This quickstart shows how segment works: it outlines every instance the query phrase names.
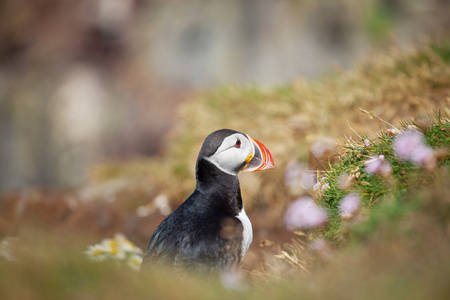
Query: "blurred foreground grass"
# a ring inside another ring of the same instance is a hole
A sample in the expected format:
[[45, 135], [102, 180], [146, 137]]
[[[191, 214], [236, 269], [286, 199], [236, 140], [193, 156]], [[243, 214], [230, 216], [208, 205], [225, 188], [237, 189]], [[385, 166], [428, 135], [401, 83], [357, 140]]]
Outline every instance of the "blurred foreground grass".
[[[226, 289], [219, 278], [200, 278], [192, 275], [181, 277], [166, 270], [156, 270], [152, 273], [139, 273], [127, 267], [121, 267], [108, 261], [97, 263], [87, 259], [82, 253], [86, 246], [86, 236], [54, 235], [31, 228], [23, 228], [16, 238], [8, 240], [8, 248], [15, 260], [0, 259], [0, 299], [218, 299], [414, 299], [447, 299], [449, 291], [448, 281], [450, 277], [450, 226], [448, 172], [409, 200], [413, 203], [420, 203], [420, 208], [390, 203], [382, 204], [375, 217], [377, 230], [364, 233], [365, 238], [336, 251], [326, 258], [316, 255], [306, 248], [298, 252], [300, 260], [304, 259], [308, 262], [305, 266], [307, 271], [294, 268], [282, 260], [273, 260], [261, 271], [245, 271], [239, 289]], [[364, 226], [373, 226], [370, 219]]]
[[[30, 228], [24, 228], [17, 238], [7, 241], [14, 261], [0, 260], [0, 299], [7, 299], [216, 299], [366, 299], [447, 299], [449, 291], [448, 281], [450, 277], [450, 228], [448, 172], [444, 177], [438, 178], [426, 189], [419, 192], [411, 199], [411, 203], [421, 204], [419, 209], [393, 203], [382, 204], [375, 217], [378, 229], [365, 234], [365, 239], [338, 251], [326, 259], [312, 255], [307, 248], [298, 253], [307, 261], [307, 272], [292, 268], [281, 260], [273, 260], [270, 268], [266, 267], [265, 271], [246, 273], [243, 284], [238, 290], [230, 290], [224, 287], [218, 279], [189, 276], [184, 277], [162, 270], [143, 274], [126, 267], [119, 268], [116, 264], [108, 262], [94, 263], [82, 254], [86, 246], [86, 238], [82, 236], [53, 235]], [[370, 219], [364, 226], [372, 226]]]
[[[417, 168], [409, 174], [393, 165], [393, 175], [401, 181], [412, 174], [411, 180], [426, 178], [426, 184], [416, 184], [413, 180], [406, 185], [407, 193], [381, 193], [376, 206], [370, 210], [361, 222], [332, 226], [310, 234], [323, 234], [331, 240], [339, 240], [339, 247], [330, 245], [326, 253], [314, 251], [309, 239], [317, 238], [301, 232], [289, 243], [278, 246], [266, 240], [266, 261], [256, 260], [242, 271], [241, 285], [235, 290], [225, 288], [220, 278], [181, 277], [164, 269], [142, 274], [107, 261], [94, 264], [83, 253], [88, 245], [98, 242], [98, 236], [89, 230], [60, 230], [56, 233], [49, 227], [42, 227], [31, 224], [21, 226], [13, 230], [15, 237], [4, 239], [0, 249], [0, 299], [215, 299], [446, 299], [450, 293], [450, 198], [448, 153], [432, 172]], [[148, 200], [165, 194], [174, 208], [194, 189], [194, 167], [197, 154], [204, 137], [215, 129], [229, 127], [245, 132], [264, 143], [272, 152], [277, 170], [270, 172], [241, 176], [244, 202], [251, 218], [251, 212], [261, 208], [269, 211], [270, 218], [252, 220], [257, 233], [262, 226], [271, 235], [275, 232], [267, 229], [283, 226], [282, 217], [286, 204], [300, 195], [309, 195], [309, 189], [290, 190], [285, 184], [285, 168], [291, 161], [301, 161], [314, 169], [320, 167], [310, 156], [310, 150], [331, 173], [340, 167], [328, 165], [337, 154], [333, 148], [337, 138], [345, 142], [344, 135], [366, 134], [377, 153], [381, 151], [391, 161], [392, 157], [375, 142], [375, 135], [387, 125], [358, 111], [359, 106], [396, 125], [419, 115], [433, 115], [439, 110], [442, 116], [449, 116], [450, 82], [450, 42], [428, 44], [405, 54], [394, 50], [388, 54], [376, 56], [350, 73], [338, 72], [319, 82], [298, 81], [275, 90], [262, 90], [255, 87], [223, 88], [198, 95], [184, 104], [180, 112], [180, 124], [170, 137], [166, 151], [156, 158], [125, 163], [109, 163], [99, 166], [93, 171], [91, 183], [77, 192], [86, 201], [108, 200], [126, 213], [135, 214], [137, 206], [156, 205]], [[431, 145], [448, 149], [449, 142], [448, 129], [440, 131], [439, 145]], [[323, 193], [331, 203], [341, 196]], [[282, 251], [290, 256], [272, 256]], [[356, 160], [359, 168], [363, 168], [363, 161]], [[252, 248], [258, 247], [259, 240], [255, 239]]]

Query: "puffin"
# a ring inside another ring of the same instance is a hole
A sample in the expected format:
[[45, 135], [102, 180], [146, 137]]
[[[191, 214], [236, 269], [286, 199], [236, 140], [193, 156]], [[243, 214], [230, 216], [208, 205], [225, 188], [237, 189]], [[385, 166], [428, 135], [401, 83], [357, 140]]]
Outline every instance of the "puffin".
[[177, 270], [181, 269], [203, 274], [223, 273], [237, 269], [242, 263], [252, 241], [253, 235], [251, 222], [245, 212], [243, 204], [238, 176], [239, 172], [252, 172], [275, 168], [272, 156], [268, 149], [261, 143], [248, 135], [231, 129], [220, 129], [209, 134], [204, 141], [197, 158], [195, 171], [196, 175], [196, 186], [194, 192], [158, 226], [151, 236], [142, 261], [141, 270], [147, 270], [157, 267], [169, 267]]

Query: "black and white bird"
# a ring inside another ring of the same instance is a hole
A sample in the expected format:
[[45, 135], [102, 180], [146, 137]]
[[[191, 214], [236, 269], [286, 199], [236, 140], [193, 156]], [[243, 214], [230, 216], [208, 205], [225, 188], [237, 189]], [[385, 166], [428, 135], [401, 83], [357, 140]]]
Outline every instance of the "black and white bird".
[[217, 272], [225, 272], [240, 265], [252, 241], [252, 225], [244, 210], [238, 177], [240, 171], [250, 172], [274, 168], [273, 158], [265, 146], [247, 135], [230, 129], [221, 129], [209, 134], [205, 140], [198, 155], [196, 166], [196, 187], [194, 192], [173, 212], [158, 226], [151, 237], [143, 258], [141, 269], [147, 269], [157, 266], [166, 265], [176, 269], [183, 268], [193, 271], [204, 273]]

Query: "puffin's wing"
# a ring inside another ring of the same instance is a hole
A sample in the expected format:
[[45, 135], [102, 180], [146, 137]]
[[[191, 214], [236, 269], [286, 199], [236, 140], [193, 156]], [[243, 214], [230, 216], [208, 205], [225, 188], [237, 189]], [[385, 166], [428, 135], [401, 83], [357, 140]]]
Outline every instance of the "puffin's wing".
[[225, 217], [220, 220], [217, 224], [213, 224], [198, 229], [191, 240], [187, 239], [185, 244], [179, 250], [174, 259], [174, 264], [175, 268], [184, 267], [194, 271], [204, 272], [225, 270], [238, 265], [242, 262], [242, 236], [243, 228], [242, 224], [237, 218]]
[[180, 236], [180, 232], [174, 229], [172, 218], [168, 217], [158, 226], [151, 237], [143, 257], [141, 268], [142, 269], [149, 267], [152, 265], [161, 266], [161, 265], [170, 264], [174, 259], [176, 255], [179, 251]]
[[161, 266], [162, 265], [172, 265], [177, 269], [187, 269], [198, 272], [220, 271], [241, 263], [242, 259], [242, 235], [243, 227], [241, 222], [236, 218], [227, 217], [212, 223], [207, 226], [187, 226], [181, 227], [176, 230], [171, 226], [170, 222], [162, 222], [151, 238], [143, 259], [142, 269], [151, 267], [151, 265]]

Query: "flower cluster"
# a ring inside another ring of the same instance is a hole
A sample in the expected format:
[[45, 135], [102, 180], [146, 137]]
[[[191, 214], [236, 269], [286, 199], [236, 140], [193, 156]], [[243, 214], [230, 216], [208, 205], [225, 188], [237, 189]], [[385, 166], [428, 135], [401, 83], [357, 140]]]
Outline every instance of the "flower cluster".
[[289, 187], [293, 187], [300, 186], [306, 189], [310, 188], [314, 185], [315, 179], [315, 174], [309, 170], [306, 165], [296, 162], [290, 162], [287, 166], [285, 172], [285, 184]]
[[353, 216], [357, 214], [360, 209], [361, 201], [359, 196], [355, 193], [350, 193], [343, 198], [339, 206], [339, 210], [341, 218], [345, 220], [351, 219]]
[[395, 128], [392, 128], [387, 130], [387, 134], [391, 137], [392, 137], [401, 131], [399, 131], [399, 130]]
[[0, 258], [2, 258], [6, 260], [7, 261], [15, 261], [16, 259], [16, 258], [13, 254], [13, 249], [12, 251], [11, 246], [8, 239], [3, 239], [0, 243]]
[[328, 216], [326, 211], [321, 207], [317, 205], [311, 198], [307, 197], [301, 197], [294, 201], [288, 208], [285, 214], [285, 222], [286, 226], [289, 230], [293, 230], [299, 228], [303, 229], [307, 229], [320, 226], [324, 224], [328, 220]]
[[84, 253], [91, 259], [97, 261], [103, 261], [109, 259], [111, 259], [121, 264], [126, 263], [130, 267], [135, 270], [139, 270], [142, 260], [143, 251], [127, 239], [124, 235], [120, 234], [116, 234], [113, 239], [104, 239], [101, 243], [89, 246], [87, 250]]
[[313, 189], [314, 191], [319, 190], [320, 190], [324, 191], [329, 189], [330, 187], [329, 183], [325, 182], [326, 178], [327, 179], [329, 178], [325, 176], [323, 177], [321, 177], [319, 181], [315, 184], [314, 183]]
[[352, 185], [355, 181], [355, 177], [354, 175], [350, 175], [346, 173], [343, 174], [342, 174], [338, 177], [337, 181], [339, 189], [343, 190], [347, 190], [351, 188]]
[[366, 172], [372, 175], [379, 174], [384, 175], [382, 176], [387, 176], [392, 173], [392, 169], [388, 162], [385, 159], [384, 155], [380, 155], [376, 156], [373, 156], [368, 159], [365, 163], [365, 168]]
[[319, 238], [315, 240], [314, 240], [309, 244], [309, 248], [315, 253], [319, 255], [323, 260], [328, 260], [333, 257], [334, 254], [332, 249], [328, 244], [323, 238]]
[[431, 169], [435, 166], [435, 160], [434, 153], [433, 149], [426, 144], [424, 136], [420, 131], [410, 129], [396, 136], [393, 142], [393, 148], [396, 155], [400, 158], [404, 160], [410, 161], [414, 163], [419, 166], [424, 166]]

